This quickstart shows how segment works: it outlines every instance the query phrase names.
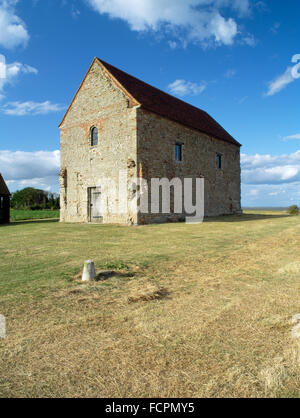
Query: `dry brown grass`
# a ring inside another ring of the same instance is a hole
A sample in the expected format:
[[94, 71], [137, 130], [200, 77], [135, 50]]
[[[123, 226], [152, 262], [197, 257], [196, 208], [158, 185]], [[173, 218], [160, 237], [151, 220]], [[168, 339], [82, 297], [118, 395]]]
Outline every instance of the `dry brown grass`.
[[[137, 245], [135, 263], [129, 260], [128, 267], [118, 269], [105, 280], [84, 284], [74, 279], [74, 272], [70, 277], [44, 288], [41, 295], [32, 289], [23, 300], [19, 293], [7, 292], [2, 296], [0, 312], [6, 314], [8, 326], [8, 337], [0, 343], [0, 395], [12, 397], [201, 397], [298, 397], [300, 390], [300, 344], [291, 338], [292, 316], [300, 312], [299, 292], [300, 288], [300, 223], [298, 218], [271, 218], [250, 221], [211, 223], [193, 227], [193, 232], [185, 225], [163, 225], [152, 228], [154, 234], [160, 227], [165, 233], [165, 240], [170, 257], [139, 263], [139, 249]], [[177, 231], [184, 227], [192, 244], [190, 252], [175, 252], [175, 247], [182, 245], [170, 238], [173, 228]], [[131, 243], [118, 237], [118, 243], [130, 249]], [[152, 230], [146, 227], [139, 230], [149, 235]], [[150, 247], [145, 244], [144, 251], [150, 251]], [[222, 240], [215, 232], [222, 233]], [[65, 251], [73, 251], [70, 245]]]

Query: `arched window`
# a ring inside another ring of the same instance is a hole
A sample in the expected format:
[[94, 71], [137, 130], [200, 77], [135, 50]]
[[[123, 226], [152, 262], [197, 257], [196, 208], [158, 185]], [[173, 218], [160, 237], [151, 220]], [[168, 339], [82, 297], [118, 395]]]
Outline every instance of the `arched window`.
[[96, 127], [92, 127], [94, 128], [91, 128], [91, 146], [95, 146], [98, 145], [98, 129]]

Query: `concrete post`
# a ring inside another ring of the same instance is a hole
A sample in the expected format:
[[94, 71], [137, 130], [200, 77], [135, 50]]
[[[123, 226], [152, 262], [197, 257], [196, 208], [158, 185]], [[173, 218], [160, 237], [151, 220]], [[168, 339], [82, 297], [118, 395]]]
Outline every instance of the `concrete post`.
[[95, 266], [93, 261], [91, 260], [87, 260], [89, 261], [85, 261], [84, 266], [82, 278], [82, 281], [91, 281], [95, 279], [96, 277]]

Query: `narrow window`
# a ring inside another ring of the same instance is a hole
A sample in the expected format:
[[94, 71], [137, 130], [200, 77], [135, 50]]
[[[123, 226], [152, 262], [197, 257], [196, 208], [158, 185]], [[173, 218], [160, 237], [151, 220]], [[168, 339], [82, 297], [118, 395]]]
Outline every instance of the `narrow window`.
[[95, 127], [94, 126], [91, 130], [91, 146], [97, 146], [98, 144], [98, 129]]
[[179, 143], [176, 143], [175, 146], [175, 160], [179, 162], [182, 162], [183, 161], [182, 158], [183, 155], [182, 150], [183, 145]]
[[0, 209], [4, 209], [4, 198], [2, 195], [0, 198]]
[[217, 153], [216, 155], [217, 161], [217, 168], [221, 170], [222, 168], [222, 154]]

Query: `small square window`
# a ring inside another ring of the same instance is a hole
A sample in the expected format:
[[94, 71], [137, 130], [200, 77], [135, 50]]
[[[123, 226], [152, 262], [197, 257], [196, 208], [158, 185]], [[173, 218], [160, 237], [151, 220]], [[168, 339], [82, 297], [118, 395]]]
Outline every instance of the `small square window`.
[[222, 158], [222, 154], [218, 154], [218, 152], [216, 156], [217, 162], [217, 168], [221, 170], [222, 168], [222, 162], [223, 164]]
[[183, 160], [182, 158], [183, 154], [182, 149], [183, 151], [183, 144], [177, 143], [175, 145], [175, 160], [179, 162], [182, 162]]

